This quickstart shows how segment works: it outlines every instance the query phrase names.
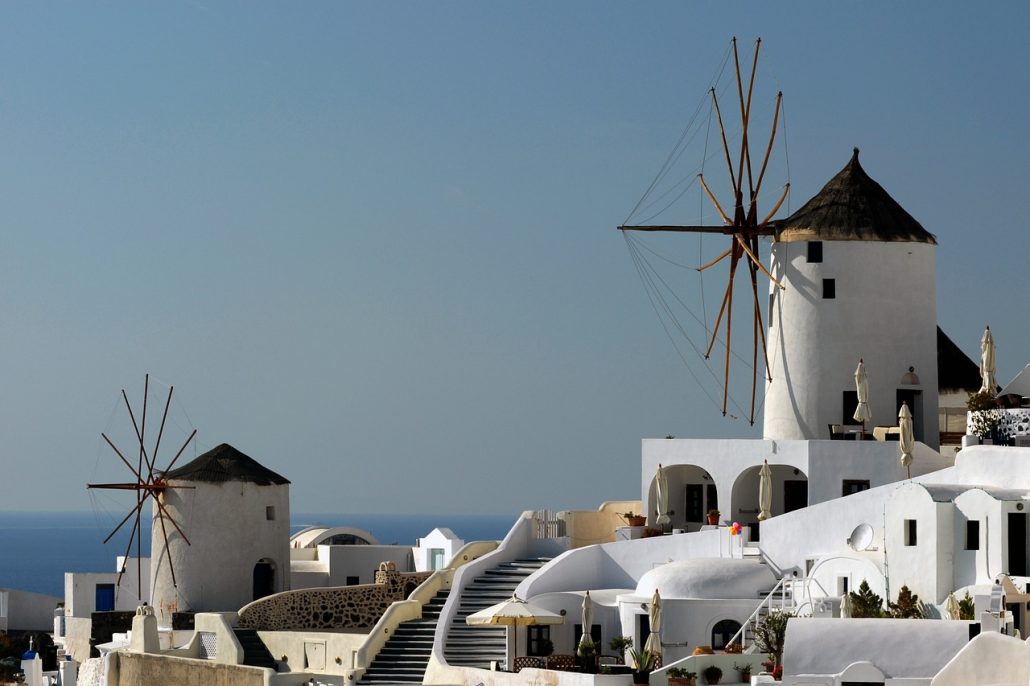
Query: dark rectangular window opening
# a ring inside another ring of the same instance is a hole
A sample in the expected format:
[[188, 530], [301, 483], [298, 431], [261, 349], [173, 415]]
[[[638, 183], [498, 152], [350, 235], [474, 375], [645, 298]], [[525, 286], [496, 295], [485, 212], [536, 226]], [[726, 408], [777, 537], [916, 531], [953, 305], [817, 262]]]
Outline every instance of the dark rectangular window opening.
[[807, 262], [812, 263], [819, 263], [823, 262], [823, 243], [820, 241], [809, 241], [807, 244]]
[[549, 651], [544, 651], [544, 641], [550, 642], [550, 626], [544, 625], [531, 625], [527, 627], [527, 636], [528, 642], [527, 655], [532, 656], [540, 656], [545, 657]]
[[266, 509], [266, 521], [275, 521], [275, 506], [266, 506], [265, 511]]
[[835, 299], [836, 295], [835, 284], [835, 279], [822, 279], [823, 291], [822, 299]]
[[979, 550], [980, 530], [980, 524], [979, 520], [971, 520], [966, 522], [966, 531], [965, 550]]
[[860, 423], [854, 419], [854, 414], [858, 404], [857, 393], [856, 389], [843, 391], [842, 418], [842, 424], [849, 425], [859, 425]]
[[905, 529], [905, 535], [904, 546], [917, 546], [917, 520], [913, 519], [904, 519]]
[[348, 586], [359, 585], [360, 581], [358, 576], [346, 576], [346, 585]]
[[842, 496], [846, 496], [866, 490], [870, 489], [870, 481], [868, 480], [845, 479], [842, 483]]

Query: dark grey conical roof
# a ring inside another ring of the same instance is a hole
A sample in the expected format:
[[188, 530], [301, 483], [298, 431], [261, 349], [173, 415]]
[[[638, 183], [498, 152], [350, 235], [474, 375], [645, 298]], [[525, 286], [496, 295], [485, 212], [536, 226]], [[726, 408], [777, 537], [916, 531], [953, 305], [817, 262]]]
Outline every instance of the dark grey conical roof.
[[170, 480], [195, 481], [208, 483], [245, 482], [260, 485], [281, 485], [290, 483], [287, 479], [263, 466], [251, 458], [230, 445], [223, 443], [196, 458], [187, 464], [164, 474], [164, 478]]
[[937, 329], [938, 385], [940, 391], [959, 391], [974, 392], [978, 391], [982, 383], [979, 366], [946, 335], [938, 325]]
[[858, 160], [859, 150], [855, 147], [853, 156], [847, 165], [824, 186], [822, 190], [791, 216], [777, 224], [777, 240], [784, 241], [811, 240], [852, 240], [894, 242], [919, 242], [936, 244], [935, 237], [927, 231], [876, 182], [865, 173]]

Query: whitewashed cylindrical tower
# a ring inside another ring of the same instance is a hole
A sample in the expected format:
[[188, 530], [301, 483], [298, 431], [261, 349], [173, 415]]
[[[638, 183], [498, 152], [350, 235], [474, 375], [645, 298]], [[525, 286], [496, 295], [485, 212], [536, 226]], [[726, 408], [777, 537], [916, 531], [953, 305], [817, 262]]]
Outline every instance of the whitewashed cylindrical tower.
[[[152, 605], [162, 625], [169, 625], [174, 611], [234, 611], [258, 597], [289, 589], [290, 573], [289, 542], [289, 481], [227, 444], [222, 444], [187, 464], [164, 474], [168, 487], [160, 497], [166, 512], [162, 528], [161, 512], [156, 503], [153, 508], [151, 556]], [[170, 520], [174, 521], [188, 540], [188, 544]]]
[[865, 425], [868, 432], [876, 425], [896, 426], [901, 401], [907, 401], [915, 417], [915, 438], [935, 448], [938, 444], [937, 334], [934, 238], [861, 168], [857, 148], [850, 162], [814, 197], [782, 223], [772, 247], [771, 272], [786, 288], [771, 287], [768, 346], [771, 382], [767, 384], [763, 426], [765, 439], [830, 439], [830, 425], [841, 425], [844, 431], [860, 428], [852, 418], [855, 400], [854, 370], [863, 358], [868, 374], [872, 420]]

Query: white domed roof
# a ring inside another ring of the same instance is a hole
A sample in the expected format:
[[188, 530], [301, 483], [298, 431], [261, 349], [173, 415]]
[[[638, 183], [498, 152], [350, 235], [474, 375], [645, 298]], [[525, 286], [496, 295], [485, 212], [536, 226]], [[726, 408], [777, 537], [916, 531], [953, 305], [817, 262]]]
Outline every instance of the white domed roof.
[[641, 577], [636, 588], [636, 595], [650, 597], [657, 588], [662, 599], [708, 598], [723, 599], [757, 598], [758, 592], [772, 590], [777, 580], [768, 567], [752, 560], [717, 558], [697, 558], [668, 563], [650, 570]]

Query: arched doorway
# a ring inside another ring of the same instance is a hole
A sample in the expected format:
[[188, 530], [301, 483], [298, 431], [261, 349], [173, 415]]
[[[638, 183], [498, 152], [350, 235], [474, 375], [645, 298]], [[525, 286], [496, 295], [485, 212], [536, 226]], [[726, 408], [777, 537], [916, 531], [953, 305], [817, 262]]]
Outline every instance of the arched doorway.
[[253, 570], [253, 601], [269, 595], [275, 592], [275, 565], [273, 561], [266, 558], [256, 563]]
[[[669, 486], [669, 514], [672, 528], [690, 531], [697, 531], [705, 524], [707, 511], [719, 508], [719, 497], [718, 490], [714, 481], [705, 469], [696, 465], [679, 465], [668, 465], [664, 469]], [[650, 522], [655, 519], [656, 497], [653, 475], [648, 496], [648, 507], [647, 514]]]
[[[772, 517], [808, 506], [808, 479], [806, 474], [799, 469], [789, 465], [771, 464], [772, 482]], [[750, 541], [758, 541], [758, 529], [760, 466], [756, 465], [741, 472], [734, 483], [732, 491], [732, 499], [733, 517], [743, 525], [751, 527]]]

